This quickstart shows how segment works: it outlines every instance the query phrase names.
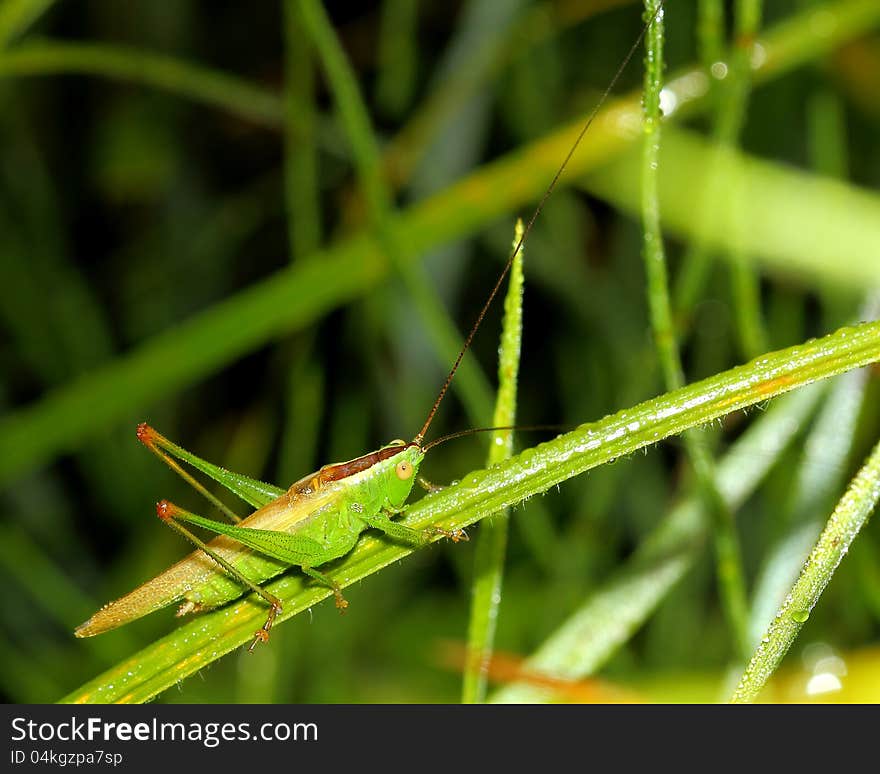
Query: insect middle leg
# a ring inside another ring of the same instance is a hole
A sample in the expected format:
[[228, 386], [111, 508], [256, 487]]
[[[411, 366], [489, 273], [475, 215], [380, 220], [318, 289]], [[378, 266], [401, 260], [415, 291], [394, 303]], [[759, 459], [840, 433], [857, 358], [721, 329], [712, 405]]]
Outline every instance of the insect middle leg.
[[348, 602], [343, 596], [339, 584], [324, 574], [308, 566], [301, 566], [301, 570], [306, 574], [314, 578], [330, 588], [334, 594], [336, 607], [342, 612], [348, 607]]

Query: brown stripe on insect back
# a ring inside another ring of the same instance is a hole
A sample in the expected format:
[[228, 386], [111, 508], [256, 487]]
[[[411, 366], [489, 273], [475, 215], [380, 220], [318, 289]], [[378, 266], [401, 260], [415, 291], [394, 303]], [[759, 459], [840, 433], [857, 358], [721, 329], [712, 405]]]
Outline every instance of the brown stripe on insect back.
[[404, 449], [418, 444], [411, 443], [404, 445], [389, 446], [354, 459], [349, 461], [324, 466], [313, 476], [295, 484], [295, 492], [300, 493], [313, 492], [318, 490], [327, 483], [341, 480], [368, 469], [374, 465], [399, 453]]

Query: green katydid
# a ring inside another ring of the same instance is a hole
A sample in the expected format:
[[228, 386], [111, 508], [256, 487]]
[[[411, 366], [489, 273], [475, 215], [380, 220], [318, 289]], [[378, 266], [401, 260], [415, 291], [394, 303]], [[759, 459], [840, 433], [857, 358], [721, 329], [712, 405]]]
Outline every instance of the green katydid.
[[[416, 480], [429, 490], [434, 487], [419, 477], [419, 468], [427, 450], [450, 436], [425, 444], [423, 439], [480, 324], [522, 246], [524, 231], [458, 356], [421, 430], [411, 442], [396, 440], [375, 451], [349, 461], [326, 465], [282, 490], [236, 473], [234, 491], [258, 509], [242, 521], [177, 462], [179, 458], [211, 476], [224, 471], [184, 450], [143, 422], [137, 429], [138, 439], [231, 519], [233, 525], [196, 515], [162, 499], [157, 505], [157, 516], [197, 546], [197, 550], [164, 572], [119, 599], [104, 606], [75, 630], [78, 637], [97, 635], [183, 599], [178, 615], [220, 606], [250, 589], [270, 606], [263, 628], [256, 632], [250, 649], [265, 641], [282, 606], [280, 600], [259, 585], [293, 566], [333, 590], [338, 609], [343, 610], [348, 606], [337, 583], [315, 567], [348, 554], [366, 528], [376, 528], [389, 537], [416, 546], [426, 545], [437, 534], [457, 542], [468, 538], [462, 530], [445, 530], [439, 527], [416, 530], [391, 520], [402, 511]], [[192, 524], [221, 535], [207, 544], [184, 525]], [[217, 573], [218, 564], [225, 574]]]
[[[265, 623], [255, 634], [249, 650], [267, 639], [283, 603], [260, 585], [293, 566], [333, 590], [337, 608], [344, 610], [348, 604], [336, 582], [316, 568], [353, 550], [362, 532], [373, 527], [392, 539], [421, 547], [439, 534], [457, 542], [468, 538], [462, 530], [448, 531], [438, 527], [417, 530], [392, 521], [403, 509], [416, 481], [431, 489], [418, 475], [427, 449], [446, 439], [464, 434], [458, 432], [427, 444], [423, 441], [463, 358], [545, 204], [575, 152], [653, 22], [653, 17], [643, 28], [578, 135], [514, 245], [506, 263], [469, 332], [421, 429], [411, 441], [397, 440], [367, 454], [345, 462], [326, 465], [283, 490], [237, 474], [234, 492], [257, 508], [251, 515], [241, 521], [175, 460], [180, 459], [210, 475], [222, 470], [180, 448], [145, 423], [137, 426], [140, 441], [231, 518], [230, 524], [199, 516], [162, 499], [157, 505], [158, 517], [198, 547], [190, 555], [121, 598], [104, 606], [75, 630], [79, 638], [101, 634], [168, 605], [182, 601], [177, 615], [218, 607], [251, 590], [270, 606]], [[219, 535], [206, 544], [187, 527], [189, 523]]]
[[[251, 649], [260, 641], [266, 641], [273, 623], [282, 606], [280, 601], [258, 585], [295, 565], [305, 573], [333, 589], [339, 610], [348, 606], [337, 584], [314, 567], [349, 553], [363, 530], [373, 526], [392, 538], [416, 545], [424, 545], [433, 534], [443, 534], [456, 541], [467, 538], [463, 532], [435, 529], [418, 531], [391, 521], [391, 517], [401, 510], [416, 480], [424, 452], [420, 442], [395, 441], [374, 452], [347, 462], [328, 465], [293, 484], [239, 523], [229, 524], [198, 516], [164, 500], [157, 504], [157, 516], [197, 545], [199, 550], [122, 598], [104, 607], [76, 630], [78, 637], [98, 634], [171, 603], [184, 599], [178, 614], [214, 607], [236, 598], [249, 588], [269, 603], [269, 613], [264, 625], [256, 634]], [[179, 448], [144, 423], [138, 427], [138, 439], [189, 480], [189, 475], [169, 456]], [[183, 524], [190, 523], [222, 535], [206, 545]], [[214, 561], [229, 575], [218, 575]]]

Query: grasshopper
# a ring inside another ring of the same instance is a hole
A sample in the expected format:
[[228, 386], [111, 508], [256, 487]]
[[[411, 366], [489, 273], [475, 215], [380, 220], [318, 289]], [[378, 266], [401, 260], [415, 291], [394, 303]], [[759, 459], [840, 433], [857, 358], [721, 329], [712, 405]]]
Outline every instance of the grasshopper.
[[[280, 600], [258, 585], [294, 566], [333, 590], [337, 608], [344, 610], [348, 604], [335, 581], [314, 568], [348, 553], [354, 547], [361, 532], [372, 526], [394, 539], [418, 546], [426, 544], [434, 535], [442, 534], [457, 542], [468, 538], [461, 530], [448, 531], [437, 527], [421, 531], [393, 522], [392, 517], [401, 511], [409, 496], [425, 453], [420, 436], [410, 443], [398, 440], [351, 461], [326, 465], [298, 481], [243, 520], [231, 525], [190, 513], [163, 499], [156, 508], [159, 518], [199, 547], [195, 552], [125, 596], [103, 607], [75, 631], [80, 638], [99, 634], [183, 599], [178, 615], [215, 607], [237, 598], [249, 588], [269, 604], [269, 612], [263, 627], [256, 632], [250, 650], [259, 642], [267, 642], [272, 625], [283, 607]], [[144, 423], [137, 430], [141, 442], [190, 480], [170, 455], [179, 448]], [[188, 522], [221, 535], [206, 544], [185, 526]], [[216, 573], [216, 562], [227, 575]]]
[[[657, 15], [662, 12], [662, 3], [654, 17], [648, 20], [589, 116], [525, 226], [468, 334], [421, 429], [411, 441], [395, 440], [374, 451], [344, 462], [328, 464], [282, 490], [236, 474], [247, 501], [260, 506], [242, 521], [174, 460], [179, 458], [210, 474], [221, 470], [179, 447], [144, 422], [136, 428], [139, 440], [230, 518], [231, 525], [192, 513], [164, 499], [156, 504], [157, 517], [196, 546], [193, 553], [123, 597], [104, 606], [74, 631], [78, 638], [102, 634], [173, 603], [179, 603], [178, 616], [218, 607], [251, 590], [268, 604], [269, 611], [262, 627], [256, 631], [248, 651], [268, 641], [273, 624], [282, 609], [282, 601], [260, 585], [294, 566], [333, 591], [337, 608], [343, 612], [348, 605], [337, 582], [316, 568], [351, 552], [363, 531], [376, 528], [391, 539], [421, 547], [440, 534], [456, 542], [468, 539], [463, 530], [446, 530], [435, 526], [419, 531], [392, 520], [403, 511], [416, 481], [430, 491], [434, 488], [418, 476], [421, 464], [429, 447], [465, 433], [455, 433], [426, 444], [424, 438], [475, 335], [542, 210], [574, 154]], [[202, 540], [186, 525], [193, 525], [219, 535], [208, 543]]]

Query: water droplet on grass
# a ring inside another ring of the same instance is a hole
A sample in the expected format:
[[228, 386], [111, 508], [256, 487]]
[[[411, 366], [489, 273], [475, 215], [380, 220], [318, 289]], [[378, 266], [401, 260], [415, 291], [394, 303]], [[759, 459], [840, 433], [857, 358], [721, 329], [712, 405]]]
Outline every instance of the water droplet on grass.
[[797, 623], [803, 623], [807, 621], [810, 615], [810, 611], [805, 609], [796, 609], [791, 611], [790, 616], [793, 621]]

